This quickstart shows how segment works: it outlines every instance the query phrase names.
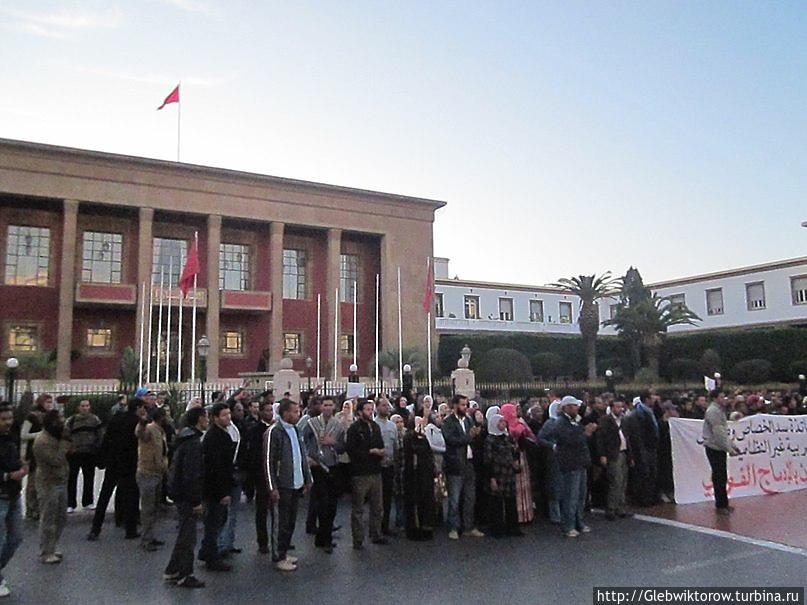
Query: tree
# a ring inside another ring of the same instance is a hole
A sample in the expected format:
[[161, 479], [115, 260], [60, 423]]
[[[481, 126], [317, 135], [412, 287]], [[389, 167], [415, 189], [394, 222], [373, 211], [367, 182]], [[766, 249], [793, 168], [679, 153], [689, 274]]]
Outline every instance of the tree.
[[139, 359], [131, 346], [124, 349], [121, 360], [119, 371], [121, 384], [130, 387], [137, 384], [139, 376]]
[[[426, 352], [418, 348], [403, 348], [402, 355], [403, 365], [409, 364], [412, 368], [413, 375], [415, 378], [427, 376], [427, 363], [428, 361]], [[386, 369], [388, 373], [397, 376], [399, 372], [399, 358], [397, 350], [389, 350], [381, 352], [378, 356], [379, 365], [382, 370]], [[374, 375], [375, 369], [374, 360], [371, 369], [371, 375]], [[436, 367], [433, 363], [433, 372]]]
[[478, 365], [476, 372], [478, 380], [492, 382], [528, 382], [533, 379], [532, 370], [529, 359], [522, 353], [516, 350], [507, 348], [493, 348], [481, 354], [482, 359]]
[[619, 285], [619, 280], [612, 277], [609, 271], [599, 276], [595, 275], [581, 275], [569, 278], [562, 278], [552, 285], [566, 290], [580, 298], [581, 304], [579, 322], [579, 327], [584, 343], [589, 382], [597, 379], [596, 350], [596, 342], [600, 324], [599, 315], [598, 301], [612, 294]]
[[[659, 373], [659, 362], [662, 344], [669, 328], [675, 325], [693, 325], [701, 319], [683, 303], [674, 303], [667, 297], [660, 297], [644, 285], [638, 270], [631, 267], [622, 281], [622, 291], [615, 315], [612, 319], [607, 320], [604, 324], [614, 326], [621, 336], [630, 342], [633, 361], [639, 367], [646, 367], [650, 375], [657, 378]], [[640, 362], [645, 361], [644, 366]]]

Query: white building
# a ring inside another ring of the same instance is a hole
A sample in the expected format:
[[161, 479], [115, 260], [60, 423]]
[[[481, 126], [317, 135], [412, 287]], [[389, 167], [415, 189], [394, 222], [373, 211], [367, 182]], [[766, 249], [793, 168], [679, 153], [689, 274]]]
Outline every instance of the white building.
[[[807, 325], [807, 257], [667, 281], [648, 285], [657, 294], [685, 304], [703, 320], [693, 325], [672, 326], [670, 332], [778, 325]], [[438, 257], [435, 261], [435, 305], [436, 327], [439, 333], [446, 334], [469, 332], [579, 334], [578, 320], [580, 305], [578, 298], [561, 289], [543, 286], [482, 282], [449, 277], [448, 259]], [[612, 317], [618, 300], [607, 299], [600, 302], [600, 320], [604, 321]], [[603, 335], [616, 334], [612, 327], [600, 328]]]

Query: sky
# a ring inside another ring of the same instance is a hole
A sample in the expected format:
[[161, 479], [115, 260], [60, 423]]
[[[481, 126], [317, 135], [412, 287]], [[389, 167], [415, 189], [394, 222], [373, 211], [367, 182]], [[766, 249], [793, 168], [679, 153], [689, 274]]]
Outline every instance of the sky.
[[620, 275], [633, 264], [649, 282], [807, 255], [807, 158], [807, 8], [803, 2], [640, 2], [304, 1], [186, 0], [72, 1], [0, 0], [0, 137], [172, 160], [176, 159], [177, 105], [154, 111], [178, 81], [182, 81], [181, 160], [187, 162], [448, 201], [436, 215], [434, 254], [451, 258], [450, 275], [466, 279], [542, 284], [567, 276], [608, 271]]

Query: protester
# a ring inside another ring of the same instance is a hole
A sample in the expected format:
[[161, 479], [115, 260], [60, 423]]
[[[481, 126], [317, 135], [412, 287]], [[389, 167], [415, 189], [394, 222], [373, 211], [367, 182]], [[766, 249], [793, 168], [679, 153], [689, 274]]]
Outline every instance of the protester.
[[265, 458], [263, 450], [264, 436], [267, 430], [272, 426], [274, 417], [272, 401], [264, 400], [259, 404], [259, 412], [260, 422], [249, 429], [247, 437], [247, 446], [246, 465], [255, 489], [255, 521], [258, 550], [260, 554], [269, 554], [269, 535], [267, 527], [267, 519], [270, 503], [270, 496], [267, 483], [265, 479]]
[[608, 486], [606, 512], [606, 518], [612, 520], [621, 517], [633, 516], [625, 509], [628, 469], [633, 463], [629, 444], [622, 427], [625, 409], [625, 402], [623, 398], [617, 397], [610, 406], [610, 412], [599, 419], [596, 435], [597, 450], [601, 466], [605, 468]]
[[480, 429], [479, 433], [473, 438], [470, 444], [473, 456], [473, 462], [475, 477], [475, 505], [474, 510], [476, 527], [485, 528], [489, 525], [490, 497], [489, 478], [485, 456], [485, 450], [488, 433], [487, 422], [485, 415], [481, 410], [477, 409], [472, 412], [472, 418], [474, 422], [474, 426]]
[[36, 475], [36, 486], [40, 507], [40, 559], [42, 563], [49, 564], [61, 563], [63, 556], [55, 549], [66, 523], [67, 493], [67, 483], [69, 468], [67, 457], [69, 443], [64, 437], [64, 421], [59, 411], [52, 409], [44, 414], [42, 421], [43, 430], [38, 433], [33, 443], [33, 452], [38, 464], [38, 471]]
[[396, 445], [395, 456], [393, 464], [394, 468], [393, 499], [395, 506], [395, 527], [396, 531], [403, 531], [405, 527], [404, 492], [403, 489], [403, 475], [404, 469], [403, 446], [404, 438], [406, 434], [405, 422], [402, 416], [398, 414], [394, 414], [389, 418], [396, 425]]
[[13, 408], [4, 401], [0, 406], [0, 593], [0, 597], [10, 596], [11, 592], [2, 572], [10, 561], [23, 540], [23, 530], [21, 492], [21, 482], [28, 473], [28, 466], [22, 461], [16, 441], [12, 433], [14, 418]]
[[516, 475], [520, 468], [518, 447], [508, 433], [508, 421], [500, 414], [492, 414], [488, 421], [488, 427], [485, 445], [485, 464], [489, 483], [488, 488], [490, 495], [490, 525], [492, 538], [524, 535], [519, 529], [516, 496]]
[[381, 462], [382, 492], [383, 511], [382, 520], [382, 533], [389, 536], [396, 533], [390, 526], [390, 517], [393, 499], [395, 475], [395, 459], [397, 455], [398, 439], [398, 428], [390, 419], [391, 406], [388, 400], [382, 398], [379, 402], [376, 410], [377, 416], [375, 421], [379, 426], [384, 446], [385, 452]]
[[29, 472], [27, 478], [25, 492], [25, 517], [30, 520], [39, 520], [39, 504], [36, 487], [36, 474], [37, 466], [32, 446], [35, 438], [43, 430], [43, 416], [54, 408], [54, 400], [50, 394], [44, 393], [37, 397], [31, 410], [21, 427], [20, 438], [23, 450], [23, 458], [29, 466]]
[[243, 431], [244, 409], [240, 398], [231, 406], [231, 422], [227, 425], [226, 430], [232, 440], [234, 448], [232, 466], [232, 480], [230, 496], [230, 503], [227, 508], [227, 516], [225, 524], [220, 534], [218, 546], [220, 554], [226, 558], [233, 554], [239, 554], [243, 550], [235, 546], [235, 538], [238, 512], [240, 508], [245, 470], [245, 458], [246, 448], [241, 445]]
[[634, 495], [638, 505], [648, 507], [658, 503], [658, 448], [659, 434], [658, 421], [654, 413], [649, 407], [652, 394], [647, 390], [634, 400], [634, 411], [625, 420], [625, 428], [631, 441], [631, 448], [635, 463], [634, 465], [635, 489]]
[[530, 474], [526, 451], [529, 443], [533, 446], [537, 445], [537, 438], [524, 420], [518, 417], [516, 404], [509, 403], [502, 406], [500, 413], [504, 418], [507, 424], [509, 437], [516, 446], [519, 464], [515, 477], [515, 494], [518, 516], [518, 523], [523, 524], [532, 522], [534, 515], [534, 504]]
[[[322, 400], [318, 397], [311, 397], [306, 399], [307, 405], [305, 408], [305, 412], [297, 423], [297, 427], [302, 435], [306, 426], [311, 419], [317, 417], [321, 412]], [[306, 533], [312, 535], [317, 533], [317, 512], [315, 500], [310, 498], [307, 512], [306, 523]]]
[[138, 442], [138, 453], [136, 479], [140, 497], [141, 537], [141, 547], [150, 552], [157, 550], [164, 542], [155, 538], [154, 530], [162, 489], [162, 478], [168, 467], [168, 448], [164, 426], [168, 422], [163, 407], [155, 406], [146, 411], [145, 406], [139, 410], [140, 417], [135, 432]]
[[432, 539], [436, 520], [436, 510], [434, 482], [435, 474], [434, 453], [424, 433], [428, 420], [422, 417], [413, 417], [413, 428], [405, 433], [403, 445], [403, 491], [405, 518], [405, 529], [407, 538], [416, 541]]
[[204, 462], [204, 481], [203, 492], [205, 513], [204, 526], [204, 534], [198, 558], [205, 562], [207, 570], [216, 571], [231, 571], [231, 566], [223, 561], [222, 553], [219, 551], [218, 540], [227, 518], [227, 510], [231, 502], [233, 478], [233, 462], [235, 455], [235, 445], [227, 429], [231, 422], [231, 411], [227, 403], [217, 403], [212, 406], [211, 415], [212, 423], [202, 439], [202, 447]]
[[102, 424], [99, 418], [92, 413], [90, 400], [84, 399], [79, 402], [77, 413], [67, 420], [65, 427], [65, 434], [70, 443], [70, 449], [68, 453], [69, 470], [68, 487], [68, 513], [74, 512], [77, 507], [77, 482], [79, 471], [81, 471], [83, 484], [82, 493], [82, 507], [89, 510], [94, 510], [94, 484], [95, 470], [102, 437]]
[[717, 515], [729, 515], [734, 509], [729, 503], [727, 491], [727, 458], [729, 454], [739, 455], [739, 451], [733, 444], [729, 435], [725, 409], [727, 405], [726, 396], [721, 392], [717, 392], [705, 413], [702, 433], [705, 452], [711, 468], [711, 475]]

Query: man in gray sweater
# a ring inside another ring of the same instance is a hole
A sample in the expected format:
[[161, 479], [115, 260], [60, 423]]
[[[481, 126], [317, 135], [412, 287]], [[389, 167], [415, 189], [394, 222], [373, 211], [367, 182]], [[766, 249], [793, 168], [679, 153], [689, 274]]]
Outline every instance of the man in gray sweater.
[[712, 401], [705, 413], [703, 428], [703, 440], [707, 457], [712, 471], [712, 481], [717, 513], [723, 515], [728, 515], [734, 509], [728, 504], [727, 486], [727, 454], [738, 453], [729, 436], [725, 409], [727, 405], [727, 400], [722, 392], [718, 391], [714, 396]]

